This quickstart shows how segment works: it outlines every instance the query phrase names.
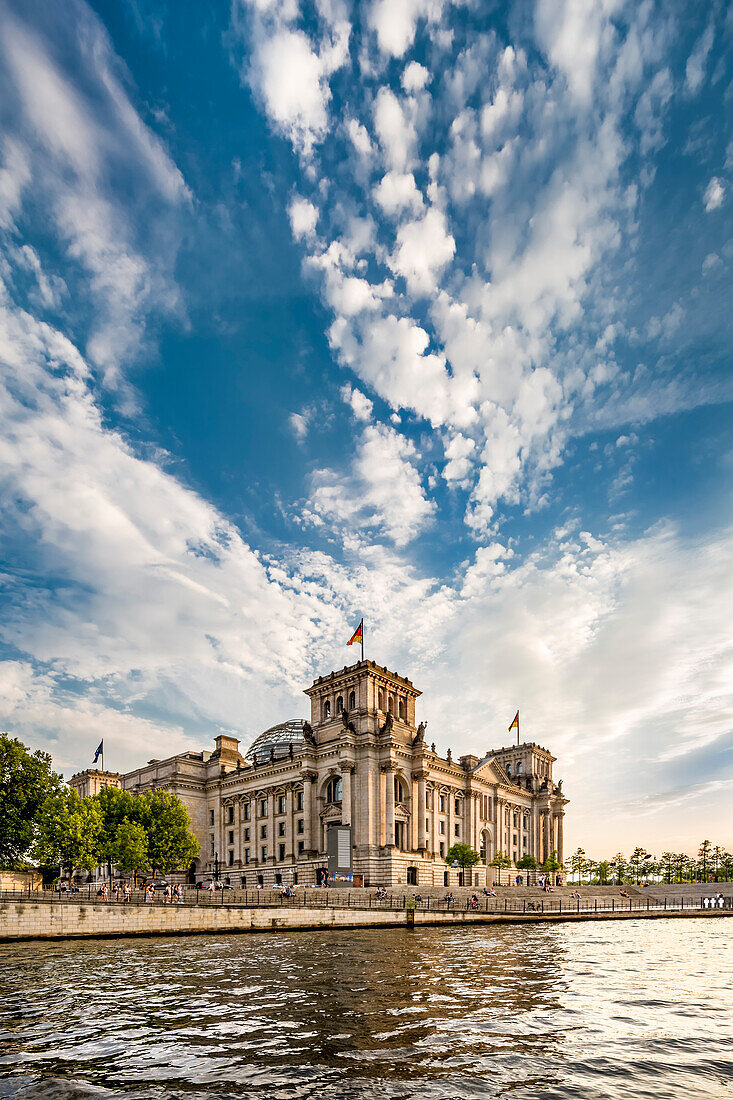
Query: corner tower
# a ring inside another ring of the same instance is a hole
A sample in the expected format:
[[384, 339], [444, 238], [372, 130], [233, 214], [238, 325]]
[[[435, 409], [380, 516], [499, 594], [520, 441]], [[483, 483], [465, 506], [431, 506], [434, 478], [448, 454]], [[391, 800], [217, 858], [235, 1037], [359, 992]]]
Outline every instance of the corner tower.
[[345, 727], [356, 733], [376, 733], [387, 723], [397, 735], [401, 731], [411, 738], [415, 731], [415, 701], [421, 694], [409, 680], [368, 659], [316, 679], [311, 687], [305, 690], [311, 701], [311, 725], [319, 742], [329, 740]]

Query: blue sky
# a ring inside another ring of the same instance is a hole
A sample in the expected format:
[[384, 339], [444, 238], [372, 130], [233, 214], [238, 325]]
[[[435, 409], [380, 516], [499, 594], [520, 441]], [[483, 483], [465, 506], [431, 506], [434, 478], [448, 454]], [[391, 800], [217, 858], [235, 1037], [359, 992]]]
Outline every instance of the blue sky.
[[363, 614], [369, 657], [409, 675], [424, 692], [420, 712], [440, 750], [481, 751], [503, 744], [517, 706], [524, 736], [552, 747], [571, 802], [568, 839], [599, 856], [630, 845], [691, 850], [704, 835], [730, 848], [733, 778], [731, 241], [731, 17], [725, 6], [570, 0], [516, 2], [239, 0], [214, 6], [138, 0], [57, 5], [0, 0], [0, 468], [2, 472], [0, 709], [4, 727], [50, 752], [66, 775], [88, 764], [101, 735], [108, 765], [123, 768], [234, 732], [246, 743], [270, 723], [307, 713], [301, 691], [314, 676], [353, 659], [344, 643]]

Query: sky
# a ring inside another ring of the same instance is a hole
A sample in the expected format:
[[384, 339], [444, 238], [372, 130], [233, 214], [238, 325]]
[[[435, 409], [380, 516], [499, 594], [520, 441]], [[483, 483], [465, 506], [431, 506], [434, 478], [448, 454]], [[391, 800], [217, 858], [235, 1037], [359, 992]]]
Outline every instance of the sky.
[[107, 767], [122, 770], [233, 734], [246, 745], [267, 726], [309, 713], [302, 691], [318, 675], [354, 662], [346, 641], [364, 616], [367, 657], [409, 677], [423, 692], [417, 708], [440, 752], [481, 754], [511, 742], [508, 726], [519, 707], [522, 738], [550, 747], [567, 797], [566, 843], [599, 858], [633, 847], [693, 852], [703, 838], [733, 849], [733, 484], [731, 10], [724, 5], [642, 0], [361, 0], [246, 0], [196, 4], [170, 0], [0, 0], [0, 726], [51, 755], [66, 777], [89, 764], [102, 737]]

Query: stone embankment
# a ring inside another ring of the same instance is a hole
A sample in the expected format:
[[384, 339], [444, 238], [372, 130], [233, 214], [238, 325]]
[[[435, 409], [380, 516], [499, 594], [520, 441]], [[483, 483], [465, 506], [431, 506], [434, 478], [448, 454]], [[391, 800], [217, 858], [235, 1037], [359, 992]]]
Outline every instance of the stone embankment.
[[42, 900], [32, 897], [0, 902], [0, 941], [230, 933], [315, 929], [330, 929], [423, 926], [465, 927], [480, 924], [573, 922], [612, 919], [657, 919], [672, 916], [712, 919], [733, 916], [733, 907], [729, 897], [726, 908], [707, 909], [686, 899], [684, 909], [652, 902], [642, 904], [639, 899], [632, 899], [628, 908], [615, 908], [587, 905], [574, 911], [567, 906], [539, 911], [518, 905], [506, 909], [501, 905], [489, 911], [472, 911], [459, 906], [454, 909], [406, 908], [396, 904], [368, 908], [363, 905], [316, 904], [200, 905], [126, 904], [93, 900]]

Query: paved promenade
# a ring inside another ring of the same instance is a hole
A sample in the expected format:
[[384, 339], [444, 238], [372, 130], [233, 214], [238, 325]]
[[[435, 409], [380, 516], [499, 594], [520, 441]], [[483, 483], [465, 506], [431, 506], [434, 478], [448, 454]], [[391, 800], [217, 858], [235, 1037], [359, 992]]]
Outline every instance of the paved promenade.
[[701, 897], [605, 897], [580, 900], [554, 897], [482, 899], [478, 910], [458, 899], [454, 905], [432, 897], [413, 907], [411, 897], [400, 894], [379, 898], [365, 891], [309, 891], [291, 899], [253, 895], [252, 900], [228, 899], [225, 893], [195, 897], [182, 904], [141, 903], [139, 899], [126, 903], [76, 895], [63, 898], [54, 895], [6, 896], [0, 899], [0, 941], [12, 942], [21, 940], [259, 932], [276, 930], [432, 926], [466, 927], [479, 924], [580, 922], [601, 920], [662, 919], [669, 917], [720, 919], [733, 916], [733, 896], [725, 899], [725, 908], [706, 908]]

